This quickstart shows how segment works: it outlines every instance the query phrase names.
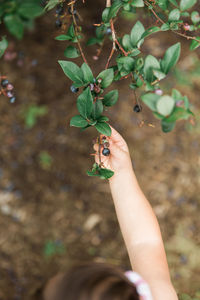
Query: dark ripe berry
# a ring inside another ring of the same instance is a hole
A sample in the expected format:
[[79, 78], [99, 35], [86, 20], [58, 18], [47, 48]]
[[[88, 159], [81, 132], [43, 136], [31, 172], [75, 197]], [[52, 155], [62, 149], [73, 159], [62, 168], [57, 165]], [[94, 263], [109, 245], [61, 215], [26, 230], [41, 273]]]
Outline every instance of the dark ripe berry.
[[59, 5], [58, 5], [56, 9], [56, 14], [61, 15], [63, 14], [64, 10], [63, 6]]
[[70, 87], [70, 88], [73, 93], [77, 93], [79, 90], [79, 88], [78, 88], [73, 85]]
[[56, 27], [58, 28], [62, 26], [62, 21], [59, 19], [57, 19], [55, 23]]
[[6, 88], [8, 88], [6, 89], [10, 91], [13, 90], [13, 88], [14, 88], [12, 84], [8, 84]]
[[107, 148], [104, 148], [102, 152], [103, 155], [105, 156], [109, 156], [110, 152], [111, 151]]
[[16, 99], [16, 97], [14, 95], [11, 99], [10, 97], [10, 103], [14, 103]]
[[137, 104], [136, 104], [133, 109], [135, 113], [136, 111], [137, 113], [141, 112], [142, 108], [142, 107]]
[[6, 79], [2, 80], [1, 83], [2, 87], [6, 87], [9, 83], [10, 82]]

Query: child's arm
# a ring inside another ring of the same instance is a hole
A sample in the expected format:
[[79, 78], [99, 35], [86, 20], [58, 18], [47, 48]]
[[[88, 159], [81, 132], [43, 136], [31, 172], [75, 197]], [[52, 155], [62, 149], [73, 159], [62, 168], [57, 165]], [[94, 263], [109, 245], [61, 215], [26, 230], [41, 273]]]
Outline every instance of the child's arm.
[[[110, 187], [118, 219], [128, 252], [133, 269], [140, 274], [148, 282], [151, 289], [154, 300], [176, 300], [178, 299], [174, 289], [171, 283], [166, 256], [160, 230], [156, 217], [149, 203], [145, 197], [139, 186], [133, 170], [128, 148], [126, 143], [119, 133], [112, 128], [112, 134], [110, 138], [108, 138], [110, 145], [110, 150], [111, 154], [107, 157], [102, 157], [105, 167], [112, 169], [115, 173], [113, 177], [109, 179]], [[98, 154], [95, 159], [98, 163]], [[97, 150], [97, 145], [94, 146], [95, 150]]]

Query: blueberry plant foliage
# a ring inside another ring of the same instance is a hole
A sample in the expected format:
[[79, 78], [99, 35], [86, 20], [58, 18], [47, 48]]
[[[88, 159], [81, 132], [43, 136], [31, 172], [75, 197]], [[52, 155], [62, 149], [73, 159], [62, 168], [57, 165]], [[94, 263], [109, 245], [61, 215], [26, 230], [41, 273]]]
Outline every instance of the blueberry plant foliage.
[[24, 29], [27, 28], [32, 28], [33, 26], [33, 20], [37, 17], [41, 16], [44, 12], [44, 10], [42, 6], [41, 5], [41, 0], [3, 0], [5, 1], [0, 1], [0, 23], [4, 23], [8, 31], [19, 40], [22, 39], [24, 33]]
[[[128, 78], [130, 80], [129, 85], [135, 95], [136, 103], [133, 110], [137, 113], [141, 111], [141, 105], [139, 99], [152, 111], [153, 115], [161, 121], [161, 125], [163, 132], [170, 132], [175, 126], [177, 120], [185, 120], [193, 116], [187, 96], [183, 95], [176, 89], [172, 89], [171, 94], [164, 94], [160, 86], [162, 82], [178, 61], [181, 53], [181, 45], [179, 42], [172, 45], [166, 50], [162, 58], [158, 58], [150, 54], [147, 55], [143, 53], [142, 46], [146, 38], [153, 34], [168, 31], [172, 31], [176, 35], [190, 40], [190, 50], [194, 50], [200, 46], [200, 36], [198, 36], [200, 27], [200, 14], [195, 9], [198, 0], [105, 0], [105, 8], [102, 12], [100, 24], [96, 24], [95, 36], [90, 38], [87, 42], [87, 45], [98, 45], [100, 54], [106, 39], [110, 39], [111, 43], [111, 47], [110, 54], [105, 64], [105, 68], [96, 76], [93, 72], [88, 63], [81, 44], [83, 37], [82, 28], [80, 24], [79, 12], [77, 10], [77, 2], [81, 1], [87, 6], [87, 0], [49, 0], [46, 6], [47, 11], [57, 6], [56, 12], [61, 32], [55, 39], [59, 41], [67, 41], [68, 44], [64, 54], [69, 60], [60, 60], [58, 61], [64, 73], [72, 82], [71, 90], [75, 93], [80, 92], [77, 98], [77, 106], [78, 114], [72, 117], [69, 125], [81, 128], [82, 131], [90, 127], [95, 127], [98, 132], [106, 136], [111, 136], [111, 130], [108, 117], [104, 115], [104, 111], [115, 104], [118, 100], [118, 90], [116, 89], [107, 92], [106, 90], [113, 82]], [[153, 26], [146, 28], [139, 19], [133, 26], [131, 31], [121, 36], [118, 35], [115, 28], [115, 24], [120, 12], [126, 13], [129, 12], [140, 15], [140, 11], [148, 17], [152, 19]], [[94, 164], [92, 170], [87, 175], [99, 176], [102, 178], [110, 178], [114, 173], [110, 170], [105, 169], [100, 159], [100, 164]], [[81, 67], [72, 61], [74, 59], [81, 56], [83, 60]]]

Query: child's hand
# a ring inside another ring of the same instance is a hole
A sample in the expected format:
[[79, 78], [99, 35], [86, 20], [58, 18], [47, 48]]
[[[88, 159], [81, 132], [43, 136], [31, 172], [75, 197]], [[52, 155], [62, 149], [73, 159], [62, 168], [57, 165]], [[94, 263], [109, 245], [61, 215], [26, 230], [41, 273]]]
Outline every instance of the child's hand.
[[[103, 167], [110, 169], [116, 173], [117, 173], [122, 170], [127, 169], [131, 167], [132, 169], [132, 165], [128, 147], [125, 141], [122, 137], [114, 128], [110, 126], [112, 131], [111, 135], [110, 137], [106, 137], [106, 139], [109, 143], [109, 148], [110, 152], [109, 156], [105, 156], [102, 154], [103, 146], [100, 147], [101, 157], [101, 162], [103, 163]], [[99, 145], [95, 143], [94, 148], [95, 152], [96, 151], [95, 159], [96, 163], [100, 164], [99, 163]], [[102, 139], [103, 135], [101, 135]]]

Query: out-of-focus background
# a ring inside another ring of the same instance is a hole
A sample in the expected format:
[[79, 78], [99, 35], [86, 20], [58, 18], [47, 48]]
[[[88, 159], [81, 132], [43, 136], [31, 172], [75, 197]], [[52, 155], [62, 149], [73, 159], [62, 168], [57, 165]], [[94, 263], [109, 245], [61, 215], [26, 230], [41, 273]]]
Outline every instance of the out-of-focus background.
[[[70, 128], [69, 119], [76, 114], [76, 96], [69, 91], [71, 83], [63, 73], [57, 62], [58, 59], [65, 59], [63, 53], [67, 43], [53, 40], [61, 32], [55, 28], [55, 10], [35, 20], [35, 29], [26, 33], [22, 41], [17, 41], [13, 37], [8, 36], [10, 46], [0, 63], [1, 73], [7, 75], [15, 87], [17, 99], [15, 104], [10, 104], [5, 96], [0, 96], [0, 135], [1, 139], [0, 158], [0, 300], [29, 299], [30, 295], [46, 280], [58, 272], [65, 270], [74, 262], [91, 261], [104, 261], [130, 269], [130, 265], [125, 246], [120, 232], [107, 182], [99, 179], [87, 177], [86, 172], [92, 165], [92, 140], [97, 134], [95, 130], [90, 128], [82, 133], [76, 128]], [[200, 92], [200, 49], [190, 52], [188, 41], [168, 32], [161, 32], [146, 39], [142, 49], [146, 53], [161, 57], [167, 48], [178, 41], [182, 43], [182, 52], [178, 65], [161, 85], [166, 94], [172, 88], [176, 88], [189, 97], [196, 119], [195, 125], [185, 121], [178, 122], [174, 131], [168, 134], [162, 133], [159, 123], [145, 106], [140, 114], [133, 112], [134, 95], [126, 80], [113, 84], [112, 88], [119, 88], [119, 102], [107, 112], [111, 124], [121, 133], [128, 143], [137, 177], [144, 192], [152, 205], [160, 223], [173, 282], [177, 292], [193, 294], [199, 289], [200, 263], [199, 209], [200, 205], [199, 191], [200, 185], [200, 120], [199, 116], [200, 106], [199, 98]], [[82, 25], [86, 43], [88, 37], [94, 35], [94, 23], [98, 23], [104, 6], [102, 1], [87, 0], [79, 12], [84, 21]], [[111, 45], [108, 40], [98, 61], [93, 59], [96, 54], [97, 46], [84, 47], [87, 58], [96, 76], [105, 66]], [[130, 31], [136, 19], [127, 20], [121, 17], [116, 24], [119, 35]], [[152, 25], [152, 19], [142, 14], [139, 19], [148, 27]], [[5, 34], [4, 26], [1, 26], [1, 35]], [[76, 59], [77, 64], [81, 64], [81, 59]]]

